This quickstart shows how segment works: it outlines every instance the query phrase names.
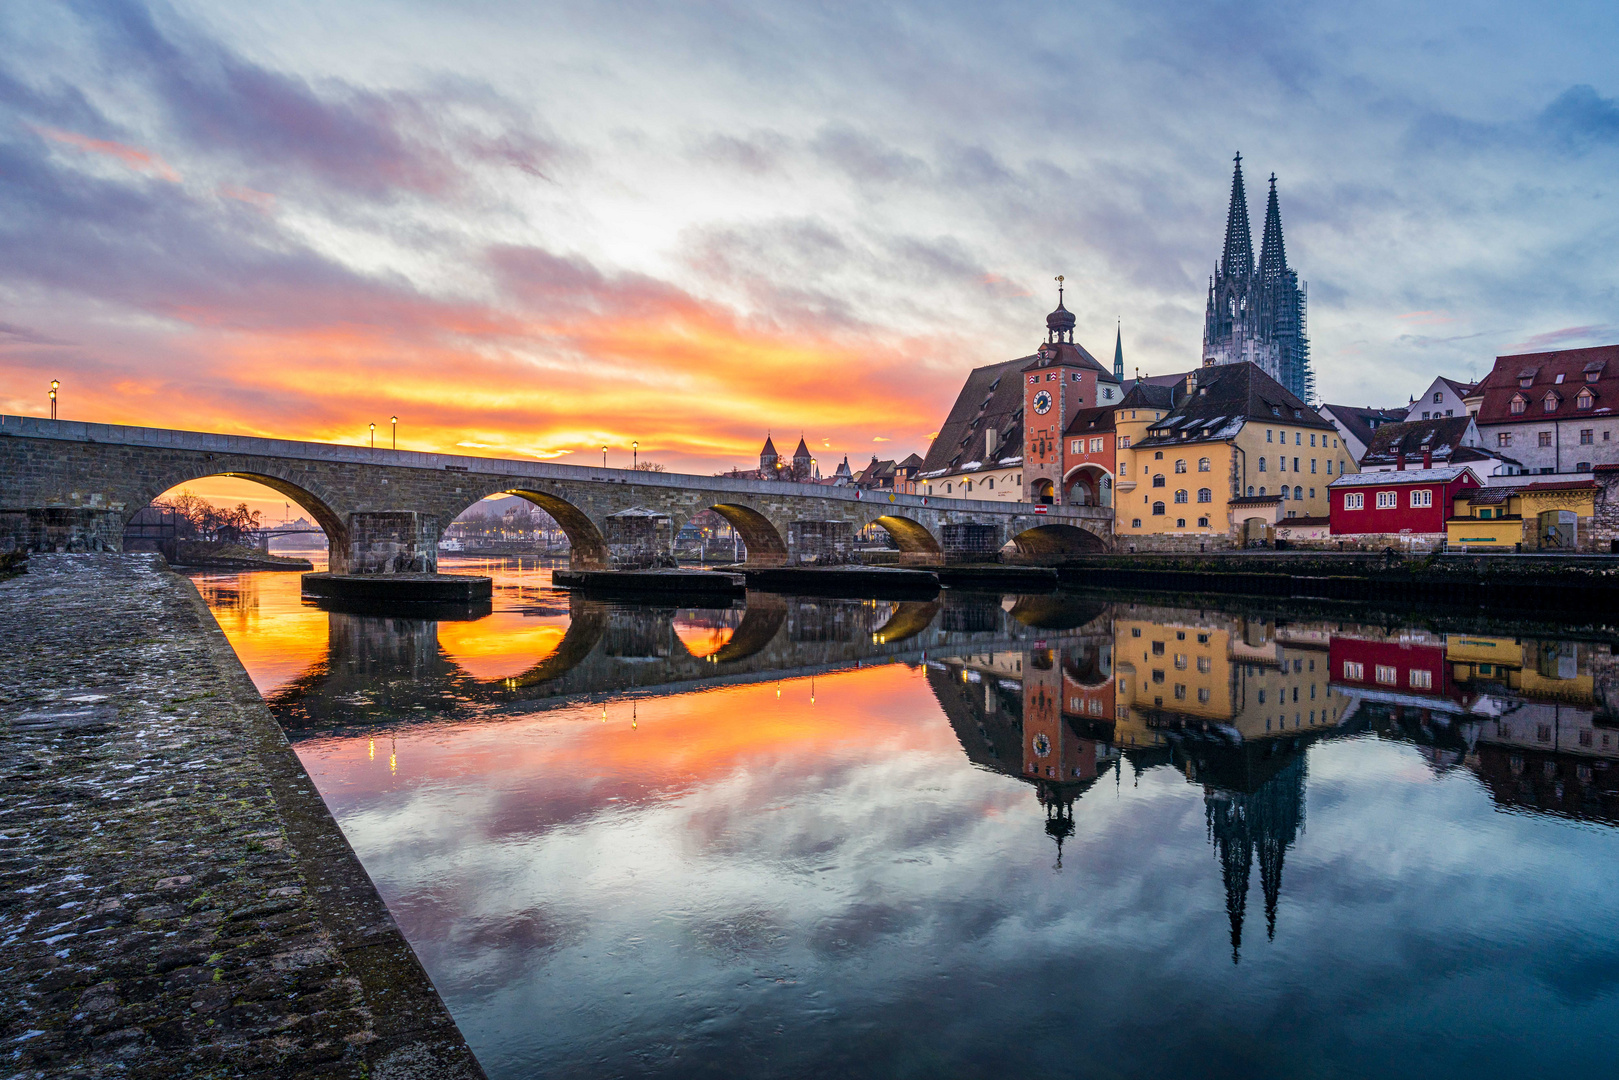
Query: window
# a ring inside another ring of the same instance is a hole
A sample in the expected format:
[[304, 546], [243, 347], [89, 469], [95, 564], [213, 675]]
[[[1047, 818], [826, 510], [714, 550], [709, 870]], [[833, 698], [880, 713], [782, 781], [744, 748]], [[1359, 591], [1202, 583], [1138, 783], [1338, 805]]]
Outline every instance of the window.
[[1289, 498], [1289, 488], [1284, 484], [1280, 489], [1280, 497], [1285, 500]]
[[1316, 498], [1316, 490], [1313, 486], [1309, 490], [1309, 496], [1312, 500]]
[[1178, 489], [1174, 495], [1174, 502], [1178, 504], [1183, 504], [1188, 502], [1188, 492], [1184, 489]]
[[1409, 686], [1414, 689], [1432, 689], [1432, 673], [1427, 670], [1411, 669], [1409, 673]]
[[1575, 472], [1588, 472], [1592, 471], [1592, 466], [1590, 462], [1575, 462]]
[[1588, 410], [1594, 408], [1594, 396], [1589, 389], [1582, 389], [1576, 398], [1577, 409], [1584, 410]]
[[[1208, 644], [1210, 639], [1208, 633], [1199, 633], [1196, 639], [1199, 644]], [[1201, 667], [1200, 670], [1204, 670]]]
[[1364, 666], [1361, 662], [1347, 661], [1343, 661], [1343, 679], [1353, 681], [1364, 681]]
[[1393, 491], [1382, 491], [1377, 493], [1376, 500], [1376, 505], [1378, 509], [1391, 509], [1397, 507], [1397, 492]]
[[1258, 493], [1260, 497], [1264, 497], [1267, 493], [1267, 489], [1263, 484], [1259, 488]]
[[1310, 442], [1309, 444], [1312, 448], [1316, 446], [1316, 436], [1313, 432], [1310, 436]]
[[1178, 459], [1175, 463], [1174, 472], [1178, 474], [1184, 474], [1187, 470], [1186, 460], [1182, 459]]
[[952, 488], [951, 484], [948, 483], [945, 485], [947, 494], [951, 493]]
[[1267, 467], [1266, 458], [1262, 456], [1258, 460], [1258, 471], [1263, 473], [1267, 471]]
[[1212, 503], [1212, 489], [1206, 487], [1198, 489], [1197, 500], [1200, 503]]
[[1212, 660], [1207, 656], [1197, 658], [1196, 664], [1198, 672], [1203, 673], [1210, 673], [1212, 669]]
[[1186, 700], [1186, 688], [1184, 684], [1178, 683], [1174, 685], [1174, 697], [1179, 700]]
[[1581, 429], [1579, 435], [1579, 445], [1592, 445], [1594, 442], [1594, 429]]
[[[1302, 444], [1302, 432], [1295, 432], [1295, 440], [1294, 445], [1298, 446]], [[1295, 410], [1295, 415], [1297, 415], [1297, 410]]]
[[1174, 667], [1178, 670], [1186, 670], [1188, 665], [1186, 654], [1180, 653], [1175, 653], [1173, 659]]
[[1198, 527], [1205, 528], [1209, 527], [1209, 517], [1201, 517], [1197, 519]]
[[1266, 442], [1269, 443], [1273, 441], [1273, 429], [1266, 429]]
[[1132, 528], [1142, 528], [1142, 519], [1132, 519]]
[[968, 480], [964, 485], [964, 490], [968, 492], [972, 491], [972, 481]]
[[1163, 642], [1155, 641], [1152, 644], [1152, 655], [1157, 656], [1162, 656], [1165, 652], [1165, 646]]
[[1555, 391], [1549, 391], [1543, 399], [1543, 411], [1547, 413], [1554, 412], [1557, 408], [1560, 399]]
[[1152, 477], [1152, 487], [1156, 488], [1165, 487], [1165, 478], [1164, 474], [1159, 474]]
[[1104, 447], [1104, 439], [1099, 437], [1090, 439], [1089, 447], [1090, 453], [1098, 453], [1103, 451]]
[[1249, 497], [1253, 497], [1255, 493], [1255, 488], [1251, 485], [1249, 485], [1246, 490], [1246, 495]]
[[1293, 471], [1296, 472], [1300, 471], [1300, 458], [1295, 456], [1292, 460], [1293, 467]]
[[1380, 684], [1387, 685], [1397, 685], [1397, 668], [1391, 665], [1377, 664], [1375, 668], [1375, 681]]
[[1071, 454], [1079, 454], [1083, 452], [1082, 450], [1083, 440], [1076, 439], [1071, 442]]
[[1513, 414], [1522, 414], [1526, 412], [1527, 403], [1527, 399], [1520, 394], [1516, 394], [1511, 401], [1510, 406], [1510, 412]]
[[1207, 472], [1211, 471], [1211, 459], [1207, 457], [1199, 458], [1198, 465], [1198, 471], [1203, 472]]
[[1157, 451], [1154, 455], [1154, 460], [1163, 460], [1164, 456], [1163, 451]]
[[1311, 458], [1311, 467], [1310, 472], [1314, 475], [1317, 471], [1317, 459]]
[[1410, 491], [1410, 506], [1414, 508], [1425, 507], [1431, 507], [1433, 502], [1433, 493], [1431, 489], [1419, 489]]
[[1119, 436], [1117, 440], [1118, 449], [1128, 449], [1131, 445], [1131, 436]]
[[1280, 456], [1278, 462], [1278, 471], [1287, 471], [1287, 466], [1288, 460], [1286, 456]]
[[1508, 432], [1498, 433], [1498, 447], [1511, 447], [1513, 438], [1512, 433]]
[[1490, 508], [1480, 508], [1478, 517], [1483, 520], [1489, 520], [1493, 518], [1493, 510]]
[[986, 487], [991, 490], [995, 489], [994, 488], [994, 478], [990, 478], [985, 481]]
[[1162, 501], [1153, 503], [1151, 513], [1156, 516], [1160, 516], [1165, 514], [1165, 505]]
[[1207, 688], [1199, 688], [1197, 692], [1197, 699], [1199, 703], [1206, 704], [1210, 701], [1211, 691]]
[[1114, 394], [1113, 388], [1109, 387], [1105, 387], [1103, 390], [1103, 400], [1108, 401], [1113, 400]]
[[1298, 500], [1303, 498], [1303, 491], [1302, 486], [1295, 486], [1293, 490], [1293, 499]]
[[1333, 473], [1333, 462], [1329, 459], [1326, 464], [1326, 472], [1329, 476]]
[[1552, 446], [1552, 433], [1548, 431], [1543, 431], [1538, 433], [1538, 446], [1544, 448]]

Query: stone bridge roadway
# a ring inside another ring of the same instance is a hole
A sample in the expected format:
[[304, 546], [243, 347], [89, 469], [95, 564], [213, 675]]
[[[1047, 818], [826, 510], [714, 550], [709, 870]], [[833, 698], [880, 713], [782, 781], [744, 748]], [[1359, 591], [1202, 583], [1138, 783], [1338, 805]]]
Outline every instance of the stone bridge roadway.
[[0, 550], [119, 550], [124, 527], [135, 513], [167, 490], [207, 477], [224, 475], [256, 480], [300, 505], [329, 537], [332, 571], [364, 574], [436, 570], [438, 538], [456, 516], [486, 496], [505, 493], [523, 496], [553, 516], [570, 539], [574, 569], [605, 569], [643, 556], [649, 544], [664, 550], [689, 518], [710, 508], [731, 523], [744, 538], [751, 567], [790, 564], [846, 546], [854, 532], [876, 523], [893, 536], [904, 563], [918, 565], [991, 558], [1009, 541], [1029, 556], [1104, 551], [1113, 543], [1111, 510], [950, 499], [774, 482], [391, 450], [0, 415]]
[[[743, 615], [726, 644], [708, 656], [693, 655], [675, 632], [676, 608], [618, 606], [571, 593], [567, 633], [556, 651], [525, 668], [515, 663], [509, 676], [479, 680], [466, 672], [439, 646], [437, 622], [331, 613], [327, 660], [271, 694], [271, 705], [290, 736], [338, 728], [437, 718], [437, 714], [471, 709], [474, 715], [520, 714], [570, 704], [625, 696], [664, 695], [726, 685], [795, 678], [872, 664], [905, 663], [1044, 648], [1102, 651], [1112, 645], [1104, 604], [1060, 596], [1002, 597], [946, 591], [939, 600], [887, 603], [799, 598], [749, 591]], [[694, 614], [722, 616], [717, 609]]]

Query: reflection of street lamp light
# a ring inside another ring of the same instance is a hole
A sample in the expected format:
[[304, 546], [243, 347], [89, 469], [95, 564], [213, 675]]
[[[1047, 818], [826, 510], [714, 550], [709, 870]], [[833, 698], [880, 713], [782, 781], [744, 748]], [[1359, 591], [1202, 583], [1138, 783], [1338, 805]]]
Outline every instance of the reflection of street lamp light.
[[372, 449], [374, 446], [375, 430], [376, 426], [374, 422], [369, 424], [370, 430], [370, 442]]
[[392, 432], [393, 440], [392, 448], [397, 450], [397, 431], [398, 417], [395, 415], [391, 417], [391, 423], [393, 428]]
[[51, 380], [49, 396], [50, 402], [50, 418], [54, 420], [57, 418], [57, 400], [59, 384], [58, 380]]
[[638, 470], [638, 441], [632, 441], [632, 470]]

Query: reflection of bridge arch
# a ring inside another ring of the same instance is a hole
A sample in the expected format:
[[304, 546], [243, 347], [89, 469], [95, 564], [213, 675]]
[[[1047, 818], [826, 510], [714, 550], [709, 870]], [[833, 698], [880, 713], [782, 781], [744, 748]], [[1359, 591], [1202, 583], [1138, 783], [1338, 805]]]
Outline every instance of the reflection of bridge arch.
[[750, 591], [747, 595], [744, 617], [729, 641], [711, 656], [715, 663], [735, 662], [751, 657], [766, 648], [779, 634], [786, 620], [787, 612], [787, 601], [780, 595]]
[[530, 686], [556, 679], [580, 664], [594, 650], [606, 631], [609, 620], [609, 608], [600, 602], [589, 599], [578, 593], [571, 593], [569, 599], [569, 624], [561, 642], [553, 653], [540, 662], [509, 681], [512, 686]]
[[707, 508], [720, 515], [741, 535], [747, 550], [747, 564], [751, 566], [784, 566], [788, 558], [788, 546], [782, 534], [770, 520], [758, 510], [740, 503], [715, 503]]
[[295, 503], [315, 520], [327, 538], [332, 569], [338, 571], [348, 552], [348, 530], [343, 518], [330, 506], [334, 500], [303, 477], [293, 481], [291, 471], [277, 468], [267, 462], [260, 462], [249, 468], [232, 468], [226, 460], [220, 460], [218, 468], [188, 469], [169, 473], [160, 480], [145, 485], [123, 512], [122, 527], [126, 529], [136, 514], [167, 492], [197, 481], [214, 477], [244, 479], [263, 485]]
[[903, 601], [898, 604], [884, 624], [873, 633], [873, 640], [878, 644], [887, 644], [903, 641], [915, 636], [930, 626], [942, 607], [937, 600], [927, 601]]
[[1061, 656], [1061, 662], [1065, 678], [1086, 689], [1094, 689], [1105, 685], [1112, 679], [1112, 637], [1099, 637], [1065, 644]]
[[1094, 533], [1080, 527], [1052, 522], [1019, 532], [1010, 540], [1009, 546], [1016, 555], [1026, 557], [1041, 557], [1059, 555], [1100, 553], [1106, 550], [1105, 542]]

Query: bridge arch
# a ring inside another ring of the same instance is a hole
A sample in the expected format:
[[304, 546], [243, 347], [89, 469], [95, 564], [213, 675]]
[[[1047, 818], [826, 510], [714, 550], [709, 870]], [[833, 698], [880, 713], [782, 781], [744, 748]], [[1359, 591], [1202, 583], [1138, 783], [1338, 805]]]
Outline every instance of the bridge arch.
[[608, 549], [603, 533], [585, 512], [557, 494], [527, 487], [507, 489], [496, 494], [517, 495], [539, 507], [555, 520], [568, 538], [570, 545], [570, 566], [574, 569], [608, 569], [610, 564]]
[[747, 549], [746, 566], [781, 566], [786, 564], [788, 557], [788, 546], [780, 530], [760, 511], [740, 503], [716, 503], [706, 508], [720, 515], [740, 534]]
[[1002, 550], [1017, 557], [1042, 557], [1046, 556], [1099, 553], [1106, 550], [1106, 543], [1096, 534], [1077, 526], [1059, 523], [1052, 523], [1034, 527], [1016, 534]]
[[223, 477], [247, 480], [269, 488], [297, 505], [314, 519], [327, 538], [329, 551], [329, 564], [334, 571], [345, 569], [349, 545], [347, 521], [333, 507], [334, 500], [318, 486], [302, 478], [295, 481], [265, 461], [243, 468], [233, 467], [227, 462], [220, 462], [218, 467], [186, 469], [172, 472], [161, 479], [143, 484], [123, 510], [120, 531], [127, 529], [136, 514], [167, 492], [204, 479]]
[[1082, 463], [1071, 468], [1063, 477], [1064, 505], [1083, 505], [1109, 507], [1113, 506], [1113, 476], [1105, 467], [1092, 463]]
[[938, 538], [919, 522], [911, 518], [893, 514], [876, 517], [874, 523], [882, 526], [894, 540], [901, 554], [901, 562], [938, 562], [943, 560], [944, 550]]

